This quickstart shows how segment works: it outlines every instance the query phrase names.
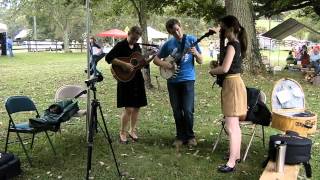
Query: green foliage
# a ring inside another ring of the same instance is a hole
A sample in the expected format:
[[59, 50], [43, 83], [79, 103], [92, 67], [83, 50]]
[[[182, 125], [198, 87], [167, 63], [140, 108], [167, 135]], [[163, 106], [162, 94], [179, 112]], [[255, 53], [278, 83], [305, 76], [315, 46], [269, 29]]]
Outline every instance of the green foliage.
[[[36, 20], [37, 24], [37, 38], [42, 40], [45, 39], [55, 39], [55, 35], [56, 27], [52, 25], [55, 23], [47, 16], [37, 16]], [[32, 27], [33, 23], [33, 16], [26, 15], [25, 19], [26, 17], [29, 26]], [[33, 39], [33, 37], [31, 37], [29, 38]], [[33, 35], [33, 30], [32, 33]]]
[[294, 10], [302, 9], [310, 7], [312, 7], [313, 11], [319, 15], [320, 17], [320, 5], [318, 1], [316, 0], [253, 0], [254, 6], [255, 11], [258, 12], [258, 17], [263, 16], [270, 17], [274, 15], [277, 15], [283, 12]]
[[214, 20], [218, 21], [217, 20], [226, 14], [225, 9], [223, 3], [223, 1], [219, 0], [193, 0], [183, 1], [181, 0], [179, 4], [178, 2], [177, 8], [178, 6], [178, 12], [181, 14], [185, 14], [189, 16], [194, 16], [200, 18], [204, 18], [207, 22], [211, 22]]
[[[9, 30], [16, 31], [15, 26], [19, 27], [20, 30], [22, 25], [26, 28], [33, 29], [33, 16], [36, 16], [37, 20], [37, 37], [40, 39], [49, 39], [47, 38], [63, 40], [65, 33], [77, 40], [80, 39], [84, 31], [84, 8], [81, 1], [75, 0], [53, 0], [49, 1], [43, 0], [11, 0], [7, 2], [9, 3], [8, 8], [2, 11], [6, 14], [5, 18], [9, 26]], [[16, 21], [16, 19], [24, 19], [29, 23], [24, 25]]]

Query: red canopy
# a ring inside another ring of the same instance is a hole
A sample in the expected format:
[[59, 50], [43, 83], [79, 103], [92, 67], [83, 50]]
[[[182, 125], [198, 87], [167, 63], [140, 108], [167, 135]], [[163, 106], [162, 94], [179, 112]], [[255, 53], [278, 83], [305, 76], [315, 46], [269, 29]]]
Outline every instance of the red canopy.
[[113, 29], [103, 32], [100, 33], [95, 36], [103, 37], [107, 37], [120, 38], [125, 38], [127, 37], [127, 33], [118, 29]]

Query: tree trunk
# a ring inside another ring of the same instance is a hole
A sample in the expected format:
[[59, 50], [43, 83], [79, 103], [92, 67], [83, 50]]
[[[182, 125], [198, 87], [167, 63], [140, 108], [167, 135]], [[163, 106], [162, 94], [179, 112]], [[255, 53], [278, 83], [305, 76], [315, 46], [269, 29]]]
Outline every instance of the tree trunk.
[[[139, 18], [139, 22], [141, 27], [143, 31], [142, 38], [142, 42], [146, 44], [150, 42], [148, 42], [147, 25], [147, 15], [145, 11], [146, 7], [145, 6], [145, 2], [143, 1], [139, 1], [139, 7], [140, 11], [138, 12]], [[151, 80], [150, 69], [150, 65], [148, 65], [148, 66], [142, 69], [143, 76], [145, 81], [145, 85], [147, 89], [152, 89], [153, 87]], [[145, 54], [147, 50], [147, 46], [142, 46], [143, 53]]]
[[69, 22], [70, 21], [66, 20], [65, 27], [63, 30], [64, 34], [64, 52], [70, 52], [69, 45]]
[[248, 43], [247, 56], [244, 60], [244, 71], [256, 74], [256, 73], [260, 73], [265, 71], [265, 67], [262, 62], [261, 58], [261, 54], [260, 54], [258, 41], [256, 37], [255, 21], [254, 17], [254, 13], [252, 5], [252, 2], [249, 0], [225, 0], [225, 4], [227, 13], [229, 15], [233, 15], [238, 18], [242, 26], [246, 29], [248, 37]]

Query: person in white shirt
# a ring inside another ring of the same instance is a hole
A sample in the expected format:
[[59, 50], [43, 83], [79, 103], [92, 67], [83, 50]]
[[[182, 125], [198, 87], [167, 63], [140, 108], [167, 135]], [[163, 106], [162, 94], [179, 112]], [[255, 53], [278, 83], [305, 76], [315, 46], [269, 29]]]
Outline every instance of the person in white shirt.
[[319, 49], [318, 47], [314, 47], [312, 52], [310, 56], [311, 66], [315, 68], [315, 73], [318, 74], [319, 74], [320, 70], [320, 56]]
[[98, 76], [98, 77], [103, 79], [102, 74], [100, 71], [98, 71], [96, 67], [98, 62], [106, 55], [101, 47], [101, 46], [96, 43], [96, 39], [94, 37], [90, 37], [90, 70], [90, 75]]

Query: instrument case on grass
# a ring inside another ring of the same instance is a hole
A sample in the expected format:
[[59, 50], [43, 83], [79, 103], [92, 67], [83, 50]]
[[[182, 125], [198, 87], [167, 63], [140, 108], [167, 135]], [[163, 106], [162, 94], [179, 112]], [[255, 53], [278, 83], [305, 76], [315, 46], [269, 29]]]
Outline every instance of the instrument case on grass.
[[317, 121], [317, 115], [314, 113], [305, 109], [305, 96], [302, 88], [298, 82], [292, 79], [286, 78], [278, 80], [273, 89], [271, 100], [272, 106], [272, 127], [280, 130], [285, 132], [286, 130], [294, 131], [304, 136], [314, 133], [316, 131]]

